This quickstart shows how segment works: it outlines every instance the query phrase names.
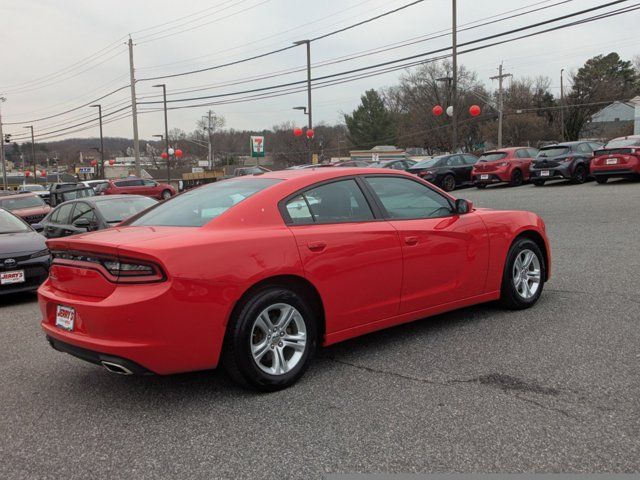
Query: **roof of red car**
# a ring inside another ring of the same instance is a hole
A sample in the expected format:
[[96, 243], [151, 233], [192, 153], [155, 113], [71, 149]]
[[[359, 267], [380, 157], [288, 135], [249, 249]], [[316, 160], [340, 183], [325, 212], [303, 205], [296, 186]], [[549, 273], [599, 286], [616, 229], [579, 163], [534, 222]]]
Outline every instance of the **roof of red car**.
[[303, 179], [311, 181], [319, 181], [332, 178], [354, 175], [360, 175], [368, 173], [399, 174], [404, 173], [402, 172], [388, 169], [359, 167], [342, 167], [338, 168], [313, 168], [289, 170], [283, 170], [267, 172], [261, 174], [257, 174], [241, 177], [242, 178], [252, 177], [259, 178], [272, 178], [285, 180], [292, 179]]
[[533, 148], [535, 147], [520, 146], [518, 147], [512, 147], [498, 148], [484, 152], [482, 153], [485, 154], [493, 152], [509, 152], [525, 148]]

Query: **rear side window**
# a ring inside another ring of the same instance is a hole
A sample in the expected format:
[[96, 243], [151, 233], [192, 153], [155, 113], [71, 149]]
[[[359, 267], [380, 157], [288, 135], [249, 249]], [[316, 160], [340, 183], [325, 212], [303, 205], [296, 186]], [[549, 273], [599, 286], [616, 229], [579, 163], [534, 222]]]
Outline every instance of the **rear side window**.
[[69, 220], [71, 212], [74, 207], [74, 203], [66, 203], [58, 207], [57, 212], [55, 212], [51, 219], [51, 223], [62, 224], [70, 224]]
[[158, 205], [145, 213], [129, 224], [136, 226], [174, 226], [199, 227], [204, 225], [244, 200], [260, 191], [281, 181], [277, 179], [248, 177], [216, 182], [184, 193]]
[[322, 223], [322, 224], [333, 223], [359, 222], [373, 220], [374, 216], [368, 204], [364, 195], [353, 178], [334, 182], [314, 187], [287, 202], [286, 209], [292, 223], [299, 224]]
[[520, 149], [516, 151], [516, 157], [519, 158], [529, 158], [529, 150], [527, 149]]
[[68, 223], [71, 224], [80, 219], [87, 219], [92, 224], [96, 223], [95, 213], [91, 207], [87, 204], [83, 202], [77, 202], [71, 219]]
[[445, 217], [452, 214], [452, 205], [447, 199], [427, 186], [407, 178], [383, 177], [367, 177], [367, 181], [379, 199], [391, 219], [415, 219]]
[[478, 162], [478, 158], [472, 155], [464, 155], [463, 157], [465, 164], [469, 165], [473, 165], [477, 163]]

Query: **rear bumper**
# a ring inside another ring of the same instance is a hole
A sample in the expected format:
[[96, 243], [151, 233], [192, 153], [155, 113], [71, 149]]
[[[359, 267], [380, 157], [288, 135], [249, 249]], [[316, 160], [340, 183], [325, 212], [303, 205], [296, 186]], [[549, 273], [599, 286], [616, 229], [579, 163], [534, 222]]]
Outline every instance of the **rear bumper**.
[[[573, 175], [573, 170], [570, 165], [558, 165], [560, 166], [551, 167], [531, 168], [530, 173], [530, 180], [547, 180], [568, 179], [572, 179]], [[549, 172], [548, 175], [543, 175], [543, 172]]]
[[627, 168], [614, 168], [603, 166], [601, 167], [594, 167], [591, 173], [595, 177], [622, 178], [632, 178], [640, 176], [640, 170], [631, 169]]
[[137, 375], [151, 375], [154, 373], [130, 360], [124, 358], [98, 352], [78, 347], [71, 344], [60, 341], [50, 336], [46, 336], [47, 340], [53, 349], [68, 354], [94, 364], [104, 366], [104, 362], [108, 364], [123, 366], [127, 371]]
[[[42, 315], [41, 327], [51, 342], [58, 342], [85, 351], [94, 352], [99, 355], [124, 359], [137, 365], [146, 371], [162, 375], [182, 372], [211, 369], [217, 366], [225, 331], [226, 309], [215, 301], [216, 297], [201, 284], [174, 279], [170, 281], [153, 284], [118, 286], [104, 298], [83, 296], [56, 289], [48, 279], [38, 290], [40, 308]], [[76, 311], [73, 331], [64, 330], [56, 326], [56, 312], [59, 305], [71, 307]]]
[[[492, 184], [509, 182], [510, 180], [509, 175], [506, 173], [492, 172], [494, 173], [479, 173], [473, 176], [472, 180], [474, 184]], [[483, 180], [482, 175], [486, 175], [489, 177]]]

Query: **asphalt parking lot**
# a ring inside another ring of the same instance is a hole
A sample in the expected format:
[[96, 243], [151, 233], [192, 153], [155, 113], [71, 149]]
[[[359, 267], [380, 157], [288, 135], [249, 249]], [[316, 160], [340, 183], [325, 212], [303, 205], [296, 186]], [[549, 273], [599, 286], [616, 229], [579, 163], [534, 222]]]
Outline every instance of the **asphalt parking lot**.
[[49, 348], [39, 327], [39, 313], [34, 295], [0, 299], [0, 479], [233, 478], [321, 478], [325, 473], [386, 472], [640, 472], [640, 183], [623, 181], [600, 185], [553, 184], [543, 187], [465, 189], [454, 193], [483, 207], [534, 210], [546, 220], [553, 251], [553, 277], [536, 308], [511, 313], [490, 305], [474, 307], [370, 335], [325, 349], [302, 381], [290, 389], [272, 394], [257, 394], [236, 388], [221, 371], [162, 377], [120, 377]]

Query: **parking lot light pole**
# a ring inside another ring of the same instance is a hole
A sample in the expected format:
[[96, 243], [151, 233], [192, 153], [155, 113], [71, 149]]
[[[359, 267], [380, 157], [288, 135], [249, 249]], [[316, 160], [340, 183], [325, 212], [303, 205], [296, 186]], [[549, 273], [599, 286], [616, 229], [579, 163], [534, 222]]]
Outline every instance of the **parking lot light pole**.
[[104, 153], [103, 134], [103, 130], [102, 111], [100, 103], [94, 105], [90, 105], [90, 107], [98, 108], [99, 118], [100, 143], [100, 154], [101, 160], [100, 165], [98, 168], [98, 172], [96, 172], [98, 178], [104, 178]]
[[37, 184], [36, 163], [35, 149], [34, 136], [34, 129], [32, 125], [31, 126], [27, 126], [23, 127], [26, 128], [30, 129], [31, 134], [32, 146], [31, 144], [32, 152], [32, 158], [34, 170], [34, 183]]
[[153, 85], [153, 87], [159, 88], [161, 87], [163, 91], [164, 116], [165, 132], [165, 138], [164, 136], [165, 144], [165, 150], [168, 156], [167, 159], [167, 183], [170, 184], [170, 165], [171, 155], [169, 155], [169, 143], [168, 126], [167, 105], [166, 88], [166, 84], [160, 84], [156, 85]]

